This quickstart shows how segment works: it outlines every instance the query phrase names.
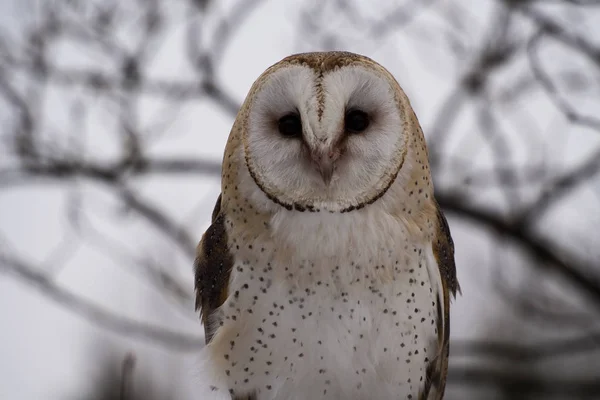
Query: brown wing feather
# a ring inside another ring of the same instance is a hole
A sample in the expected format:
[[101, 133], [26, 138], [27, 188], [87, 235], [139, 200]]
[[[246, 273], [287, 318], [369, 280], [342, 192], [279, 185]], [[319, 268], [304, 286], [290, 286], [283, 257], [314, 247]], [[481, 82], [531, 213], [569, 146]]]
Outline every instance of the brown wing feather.
[[[449, 348], [450, 324], [450, 293], [455, 298], [457, 293], [461, 291], [457, 278], [454, 254], [454, 244], [451, 235], [448, 223], [438, 203], [436, 201], [437, 221], [437, 230], [432, 243], [432, 249], [438, 265], [442, 284], [442, 296], [438, 300], [438, 339], [440, 352], [436, 358], [429, 363], [426, 373], [427, 377], [424, 389], [420, 394], [419, 400], [441, 400], [444, 395], [448, 368]], [[434, 393], [433, 397], [429, 399], [430, 392]]]
[[438, 203], [436, 202], [437, 211], [438, 227], [437, 233], [433, 243], [433, 250], [439, 265], [440, 273], [443, 281], [447, 288], [455, 299], [457, 292], [460, 293], [460, 286], [457, 279], [454, 255], [454, 245], [448, 223]]
[[219, 195], [212, 216], [212, 223], [203, 236], [197, 248], [197, 255], [194, 263], [195, 275], [196, 303], [196, 310], [200, 309], [205, 332], [205, 342], [209, 343], [213, 334], [212, 323], [209, 319], [215, 310], [223, 304], [227, 297], [230, 273], [233, 266], [233, 258], [229, 251], [228, 241], [225, 223], [225, 217], [220, 213], [221, 207], [221, 195]]

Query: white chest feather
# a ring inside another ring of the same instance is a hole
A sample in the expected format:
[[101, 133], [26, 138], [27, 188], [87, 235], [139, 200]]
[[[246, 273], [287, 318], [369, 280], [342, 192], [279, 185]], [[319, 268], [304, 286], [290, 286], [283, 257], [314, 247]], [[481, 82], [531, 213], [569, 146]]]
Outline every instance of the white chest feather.
[[429, 243], [409, 238], [403, 223], [364, 212], [344, 216], [305, 214], [300, 220], [285, 214], [274, 217], [267, 233], [234, 244], [236, 262], [230, 278], [229, 296], [213, 320], [220, 325], [207, 349], [211, 362], [222, 376], [226, 386], [236, 397], [254, 393], [259, 400], [279, 399], [416, 399], [425, 379], [427, 363], [436, 356], [439, 278]]

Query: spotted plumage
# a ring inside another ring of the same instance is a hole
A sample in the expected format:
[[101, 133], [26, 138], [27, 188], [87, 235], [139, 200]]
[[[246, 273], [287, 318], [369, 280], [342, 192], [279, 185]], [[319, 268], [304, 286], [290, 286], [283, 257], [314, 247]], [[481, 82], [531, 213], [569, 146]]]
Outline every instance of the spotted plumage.
[[454, 263], [454, 248], [448, 225], [434, 197], [424, 137], [408, 99], [390, 73], [369, 58], [342, 51], [293, 55], [267, 69], [253, 85], [235, 121], [223, 158], [222, 190], [212, 216], [212, 224], [199, 244], [196, 265], [197, 307], [201, 310], [208, 346], [203, 350], [212, 391], [233, 399], [280, 400], [291, 399], [442, 399], [448, 363], [450, 298], [459, 290]]

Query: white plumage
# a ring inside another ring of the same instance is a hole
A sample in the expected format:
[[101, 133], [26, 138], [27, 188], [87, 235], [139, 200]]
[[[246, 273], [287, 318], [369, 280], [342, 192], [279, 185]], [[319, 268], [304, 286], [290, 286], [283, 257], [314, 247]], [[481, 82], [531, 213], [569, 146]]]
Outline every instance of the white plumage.
[[217, 202], [212, 225], [202, 239], [196, 264], [196, 285], [207, 336], [205, 360], [210, 369], [214, 394], [229, 393], [233, 399], [281, 400], [302, 399], [393, 399], [442, 398], [447, 365], [449, 293], [458, 290], [454, 269], [453, 246], [445, 220], [434, 199], [424, 139], [408, 100], [391, 75], [375, 62], [356, 54], [331, 52], [291, 56], [267, 70], [253, 86], [234, 125], [224, 157], [222, 194]]

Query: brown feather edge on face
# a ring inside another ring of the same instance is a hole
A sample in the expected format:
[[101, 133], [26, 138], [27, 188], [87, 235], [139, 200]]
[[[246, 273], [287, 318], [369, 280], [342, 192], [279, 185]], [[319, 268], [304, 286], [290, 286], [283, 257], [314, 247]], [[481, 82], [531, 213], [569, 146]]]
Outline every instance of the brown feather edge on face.
[[209, 344], [213, 334], [209, 319], [213, 312], [224, 303], [228, 295], [229, 279], [234, 262], [233, 257], [229, 251], [228, 241], [225, 223], [225, 217], [220, 213], [221, 195], [219, 195], [212, 217], [212, 223], [203, 236], [197, 248], [197, 254], [194, 264], [196, 299], [195, 310], [200, 309], [205, 332], [205, 342]]
[[[432, 245], [432, 250], [438, 264], [442, 285], [443, 298], [438, 298], [437, 310], [438, 342], [440, 346], [440, 352], [436, 358], [430, 361], [427, 367], [426, 374], [426, 380], [423, 388], [419, 395], [419, 400], [427, 400], [432, 386], [436, 388], [436, 396], [434, 400], [441, 400], [444, 394], [448, 369], [450, 326], [450, 293], [455, 299], [457, 293], [461, 292], [460, 286], [457, 279], [454, 252], [454, 245], [449, 226], [440, 206], [436, 200], [435, 204], [437, 215], [438, 224]], [[443, 303], [443, 312], [440, 304]]]
[[[275, 196], [270, 194], [257, 177], [253, 169], [249, 160], [248, 152], [246, 149], [245, 154], [245, 161], [250, 175], [257, 186], [266, 196], [270, 200], [276, 204], [283, 207], [288, 210], [294, 210], [302, 212], [306, 211], [311, 212], [321, 212], [322, 210], [310, 204], [303, 205], [298, 203], [286, 203], [280, 200]], [[370, 198], [355, 205], [351, 205], [342, 209], [337, 211], [338, 213], [345, 213], [361, 209], [368, 205], [372, 204], [383, 196], [389, 189], [395, 181], [403, 165], [407, 150], [405, 149], [402, 155], [402, 159], [400, 164], [396, 171], [393, 174], [390, 180], [383, 189]], [[329, 210], [330, 213], [335, 213], [336, 211]]]
[[[256, 93], [271, 72], [286, 65], [301, 65], [311, 68], [317, 75], [317, 97], [322, 98], [323, 94], [320, 83], [327, 72], [348, 66], [355, 65], [358, 61], [388, 76], [390, 83], [395, 82], [398, 87], [399, 91], [403, 93], [398, 83], [388, 70], [368, 57], [349, 52], [337, 51], [318, 53], [301, 53], [288, 56], [270, 67], [263, 74], [255, 83], [256, 88], [252, 91]], [[289, 210], [316, 212], [323, 211], [312, 204], [287, 203], [281, 200], [275, 195], [271, 194], [258, 178], [249, 158], [248, 142], [244, 134], [243, 141], [245, 163], [250, 175], [257, 186], [266, 196], [271, 201]], [[400, 155], [400, 163], [394, 172], [386, 175], [389, 180], [380, 191], [371, 197], [337, 211], [339, 213], [345, 213], [361, 209], [373, 203], [382, 197], [394, 183], [404, 164], [408, 150], [407, 144]], [[318, 111], [319, 119], [322, 113], [322, 106], [319, 104]], [[400, 108], [401, 99], [395, 98]], [[336, 213], [330, 209], [330, 213]]]

